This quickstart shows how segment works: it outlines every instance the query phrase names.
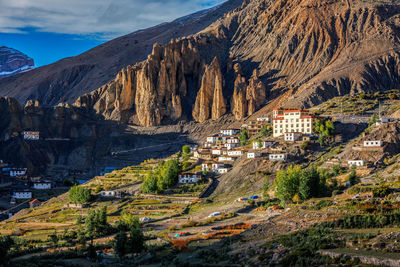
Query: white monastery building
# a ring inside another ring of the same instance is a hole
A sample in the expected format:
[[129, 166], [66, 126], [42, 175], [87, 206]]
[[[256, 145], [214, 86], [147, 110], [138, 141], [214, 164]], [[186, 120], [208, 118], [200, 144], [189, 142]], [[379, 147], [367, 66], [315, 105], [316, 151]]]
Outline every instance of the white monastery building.
[[314, 115], [310, 114], [308, 110], [290, 109], [274, 109], [273, 112], [273, 136], [278, 137], [282, 136], [286, 133], [292, 133], [313, 134], [313, 123], [318, 117]]
[[364, 147], [381, 147], [383, 144], [383, 142], [379, 140], [375, 140], [373, 141], [364, 141]]

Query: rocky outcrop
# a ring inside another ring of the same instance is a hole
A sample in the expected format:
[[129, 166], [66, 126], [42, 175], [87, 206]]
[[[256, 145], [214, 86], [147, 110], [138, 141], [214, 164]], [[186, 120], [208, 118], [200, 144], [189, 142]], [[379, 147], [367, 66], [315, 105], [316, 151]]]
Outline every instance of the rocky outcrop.
[[28, 72], [0, 79], [0, 95], [14, 97], [22, 104], [31, 99], [36, 99], [44, 106], [56, 105], [61, 102], [74, 103], [81, 95], [88, 94], [114, 80], [120, 71], [128, 66], [144, 61], [151, 52], [154, 43], [167, 44], [173, 38], [179, 38], [195, 34], [204, 29], [227, 13], [242, 5], [243, 0], [228, 0], [218, 6], [189, 15], [168, 23], [164, 23], [150, 28], [137, 31], [102, 44], [77, 56], [63, 59], [52, 64], [40, 67]]
[[223, 94], [223, 86], [224, 82], [219, 62], [217, 58], [214, 58], [213, 62], [208, 66], [207, 65], [204, 73], [202, 77], [201, 87], [197, 95], [195, 105], [192, 114], [194, 119], [199, 122], [203, 122], [211, 118], [213, 120], [217, 119], [226, 113], [226, 103]]
[[249, 115], [251, 115], [262, 106], [266, 103], [266, 89], [264, 85], [259, 78], [258, 70], [254, 70], [252, 76], [247, 84], [245, 77], [242, 76], [241, 68], [239, 64], [235, 64], [235, 72], [236, 78], [234, 84], [234, 91], [232, 101], [232, 112], [236, 119], [240, 120]]
[[21, 52], [15, 49], [3, 46], [0, 46], [0, 77], [4, 77], [26, 71], [34, 68], [34, 60]]

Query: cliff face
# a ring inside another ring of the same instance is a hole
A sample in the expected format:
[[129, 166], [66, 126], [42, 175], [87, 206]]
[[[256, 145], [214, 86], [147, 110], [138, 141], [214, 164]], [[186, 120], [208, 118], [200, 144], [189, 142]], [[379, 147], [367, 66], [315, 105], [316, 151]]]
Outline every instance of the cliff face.
[[219, 60], [216, 58], [212, 61], [211, 65], [207, 66], [203, 75], [200, 89], [197, 95], [196, 102], [192, 113], [195, 120], [199, 122], [203, 122], [211, 118], [214, 120], [217, 119], [226, 113], [226, 105], [225, 100], [223, 94], [223, 88], [224, 82], [220, 67]]
[[26, 71], [34, 68], [34, 63], [33, 59], [15, 49], [9, 48], [1, 45], [0, 50], [0, 77], [4, 77]]
[[31, 99], [39, 100], [42, 105], [51, 106], [63, 102], [74, 103], [78, 97], [91, 92], [114, 80], [121, 69], [145, 60], [151, 52], [154, 43], [166, 44], [173, 38], [178, 38], [194, 34], [204, 29], [230, 11], [241, 5], [243, 0], [228, 0], [222, 4], [209, 10], [204, 10], [191, 15], [180, 18], [174, 21], [139, 31], [111, 40], [75, 57], [67, 58], [46, 66], [40, 67], [28, 72], [0, 79], [0, 95], [14, 97], [22, 104]]

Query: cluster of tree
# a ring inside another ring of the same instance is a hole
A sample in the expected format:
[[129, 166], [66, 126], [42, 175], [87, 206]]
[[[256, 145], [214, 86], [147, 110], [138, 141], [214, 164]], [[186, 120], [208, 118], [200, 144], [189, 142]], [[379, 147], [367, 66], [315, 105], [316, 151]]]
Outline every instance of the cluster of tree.
[[320, 146], [324, 146], [327, 144], [328, 138], [334, 134], [335, 129], [334, 125], [332, 121], [327, 119], [325, 120], [321, 120], [319, 119], [315, 121], [315, 131], [318, 133], [319, 137], [319, 142]]
[[329, 175], [326, 171], [322, 170], [318, 170], [314, 166], [309, 169], [303, 169], [297, 165], [289, 166], [286, 170], [282, 170], [277, 173], [277, 177], [275, 181], [277, 192], [277, 197], [282, 201], [291, 201], [298, 202], [301, 200], [305, 200], [314, 197], [318, 197], [323, 196], [327, 193], [328, 189], [326, 184], [326, 180]]
[[69, 198], [71, 203], [78, 204], [82, 204], [90, 202], [91, 196], [90, 190], [80, 186], [76, 185], [75, 185], [69, 189]]
[[4, 263], [4, 266], [8, 266], [7, 265], [9, 258], [9, 252], [10, 250], [15, 244], [14, 240], [9, 236], [0, 236], [0, 248], [1, 246], [0, 253], [0, 265], [1, 267]]
[[373, 125], [377, 122], [379, 121], [379, 117], [375, 114], [374, 114], [370, 117], [372, 118], [369, 118], [367, 122], [368, 124], [368, 126], [372, 126]]
[[[124, 213], [116, 224], [116, 227], [119, 231], [115, 237], [112, 243], [114, 249], [118, 256], [122, 259], [126, 254], [133, 253], [139, 253], [145, 250], [145, 238], [142, 232], [138, 219], [129, 213]], [[129, 235], [126, 234], [129, 233]]]
[[267, 136], [271, 136], [273, 132], [273, 128], [271, 126], [263, 125], [261, 129], [261, 136], [263, 137]]
[[387, 226], [396, 226], [400, 225], [400, 212], [396, 211], [390, 214], [381, 214], [383, 213], [378, 214], [356, 215], [346, 215], [343, 219], [339, 219], [335, 221], [329, 222], [325, 222], [322, 224], [326, 227], [335, 228], [351, 229], [360, 228], [379, 228]]
[[88, 214], [85, 219], [84, 221], [85, 225], [85, 235], [90, 238], [102, 236], [112, 232], [112, 228], [111, 227], [108, 223], [107, 221], [107, 217], [106, 206], [103, 206], [101, 209], [97, 210], [89, 210]]
[[169, 160], [165, 162], [159, 163], [156, 169], [149, 171], [144, 179], [142, 186], [142, 191], [145, 193], [159, 193], [173, 186], [177, 183], [179, 174], [183, 170], [179, 160], [179, 156], [177, 158]]

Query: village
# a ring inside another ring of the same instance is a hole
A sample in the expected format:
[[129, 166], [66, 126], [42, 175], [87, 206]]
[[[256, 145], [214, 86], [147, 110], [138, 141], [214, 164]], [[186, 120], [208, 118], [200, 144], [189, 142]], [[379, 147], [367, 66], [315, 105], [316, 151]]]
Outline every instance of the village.
[[[239, 128], [223, 128], [218, 133], [208, 136], [202, 144], [191, 147], [190, 151], [192, 166], [178, 175], [178, 184], [196, 184], [208, 177], [214, 178], [228, 173], [238, 159], [261, 159], [265, 162], [284, 162], [292, 164], [306, 160], [308, 155], [298, 155], [298, 150], [312, 147], [319, 148], [319, 137], [315, 127], [316, 121], [323, 121], [330, 120], [330, 117], [321, 117], [313, 114], [307, 110], [278, 108], [273, 110], [271, 117], [260, 117], [243, 125]], [[0, 160], [1, 174], [1, 181], [0, 185], [1, 195], [2, 220], [7, 219], [23, 208], [34, 208], [55, 195], [67, 192], [72, 184], [61, 184], [39, 177], [32, 177], [26, 167], [18, 168], [11, 166]], [[365, 152], [383, 151], [385, 146], [383, 140], [366, 140], [352, 148], [354, 151]], [[328, 167], [337, 164], [349, 168], [353, 167], [364, 168], [372, 164], [361, 158], [349, 158], [345, 161], [334, 159], [325, 163]], [[33, 142], [40, 139], [40, 133], [36, 131], [23, 131], [20, 136], [27, 142]], [[100, 196], [107, 198], [121, 197], [121, 191], [101, 191]], [[105, 176], [115, 171], [116, 167], [103, 167], [98, 176]], [[383, 118], [376, 124], [387, 123], [394, 120]], [[75, 184], [83, 184], [88, 181], [76, 179]], [[342, 141], [339, 133], [333, 137], [337, 141]]]

